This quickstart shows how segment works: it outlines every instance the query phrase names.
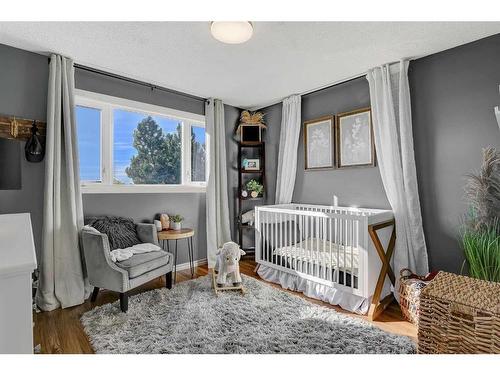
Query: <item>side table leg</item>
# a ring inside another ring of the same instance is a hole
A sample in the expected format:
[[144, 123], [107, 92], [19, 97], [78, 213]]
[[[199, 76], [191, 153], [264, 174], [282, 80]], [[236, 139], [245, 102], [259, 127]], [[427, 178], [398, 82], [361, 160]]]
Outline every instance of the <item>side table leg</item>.
[[192, 256], [192, 245], [191, 238], [187, 238], [188, 252], [189, 262], [191, 274], [191, 276], [192, 278], [194, 274]]
[[193, 237], [190, 238], [191, 244], [191, 256], [193, 268], [193, 277], [194, 275], [195, 268], [194, 261], [195, 261], [194, 258], [194, 250]]
[[177, 258], [177, 251], [178, 245], [178, 241], [176, 238], [175, 242], [175, 246], [174, 259], [174, 285], [176, 282], [176, 274]]

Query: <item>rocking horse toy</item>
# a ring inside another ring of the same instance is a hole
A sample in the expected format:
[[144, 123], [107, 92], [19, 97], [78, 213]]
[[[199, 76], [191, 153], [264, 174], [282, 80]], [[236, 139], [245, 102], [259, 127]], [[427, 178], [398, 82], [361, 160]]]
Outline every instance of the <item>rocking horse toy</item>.
[[239, 245], [233, 242], [227, 242], [216, 252], [217, 258], [215, 267], [212, 273], [212, 285], [217, 296], [218, 291], [229, 290], [240, 290], [244, 295], [245, 291], [242, 285], [242, 280], [239, 268], [239, 260], [245, 253], [239, 246]]

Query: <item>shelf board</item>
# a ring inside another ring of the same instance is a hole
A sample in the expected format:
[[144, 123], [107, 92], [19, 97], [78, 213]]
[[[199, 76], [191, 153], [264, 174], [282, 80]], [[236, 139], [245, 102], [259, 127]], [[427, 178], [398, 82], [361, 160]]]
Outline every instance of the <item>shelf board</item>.
[[260, 147], [264, 146], [264, 142], [238, 142], [241, 147]]
[[255, 197], [257, 198], [249, 197], [241, 197], [240, 195], [239, 199], [242, 200], [261, 200], [265, 198], [261, 196], [262, 197]]
[[250, 170], [240, 169], [240, 173], [253, 174], [260, 174], [264, 172], [265, 171], [261, 169], [259, 170]]
[[245, 229], [255, 229], [255, 226], [246, 224], [239, 224], [239, 227]]

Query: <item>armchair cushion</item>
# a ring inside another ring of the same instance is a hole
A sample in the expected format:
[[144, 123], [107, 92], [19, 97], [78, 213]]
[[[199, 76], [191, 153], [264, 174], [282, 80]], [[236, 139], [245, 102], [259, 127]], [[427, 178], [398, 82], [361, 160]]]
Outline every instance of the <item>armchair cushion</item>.
[[112, 250], [122, 248], [127, 248], [140, 243], [142, 241], [137, 237], [136, 226], [132, 219], [119, 217], [107, 216], [88, 219], [88, 224], [102, 233], [106, 234], [108, 238], [111, 251]]
[[132, 257], [126, 260], [116, 263], [116, 265], [123, 269], [127, 271], [130, 279], [137, 277], [146, 273], [152, 270], [159, 268], [168, 264], [171, 260], [171, 254], [167, 252], [163, 251], [156, 251], [152, 252], [132, 255]]

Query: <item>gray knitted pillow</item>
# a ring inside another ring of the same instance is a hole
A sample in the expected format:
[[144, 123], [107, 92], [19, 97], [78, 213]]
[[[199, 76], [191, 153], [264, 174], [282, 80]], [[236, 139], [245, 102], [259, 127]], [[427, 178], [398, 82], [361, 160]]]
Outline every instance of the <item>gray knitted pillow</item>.
[[96, 229], [100, 232], [106, 234], [108, 237], [109, 243], [111, 250], [130, 247], [137, 244], [142, 243], [137, 236], [136, 227], [132, 219], [128, 218], [108, 216], [100, 217], [92, 218], [88, 219], [88, 224]]

